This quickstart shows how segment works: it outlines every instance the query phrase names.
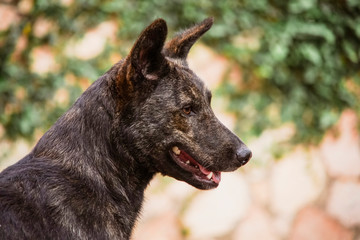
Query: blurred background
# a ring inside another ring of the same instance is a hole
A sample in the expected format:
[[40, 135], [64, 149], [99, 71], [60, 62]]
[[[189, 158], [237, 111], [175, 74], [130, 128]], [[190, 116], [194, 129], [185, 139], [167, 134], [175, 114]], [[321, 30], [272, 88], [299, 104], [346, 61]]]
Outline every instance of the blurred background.
[[147, 190], [144, 208], [133, 235], [134, 240], [188, 239], [195, 240], [274, 240], [278, 239], [305, 240], [360, 239], [360, 137], [359, 133], [360, 63], [360, 0], [229, 0], [217, 1], [197, 0], [179, 1], [153, 0], [149, 1], [97, 0], [0, 0], [0, 170], [20, 159], [29, 152], [39, 138], [90, 84], [126, 55], [140, 32], [157, 17], [167, 20], [170, 35], [210, 16], [215, 18], [214, 26], [193, 48], [189, 56], [189, 65], [204, 81], [213, 92], [213, 108], [220, 120], [237, 133], [253, 152], [253, 160], [234, 173], [224, 173], [219, 188], [211, 191], [199, 191], [186, 184], [167, 177], [157, 176]]

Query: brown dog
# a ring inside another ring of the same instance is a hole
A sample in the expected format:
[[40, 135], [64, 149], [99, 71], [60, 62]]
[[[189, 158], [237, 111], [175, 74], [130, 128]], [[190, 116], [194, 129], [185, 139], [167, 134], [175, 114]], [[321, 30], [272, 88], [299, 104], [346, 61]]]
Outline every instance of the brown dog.
[[251, 157], [251, 152], [235, 135], [218, 121], [210, 106], [211, 94], [200, 79], [189, 69], [186, 60], [188, 52], [197, 39], [211, 27], [213, 20], [210, 18], [181, 33], [165, 44], [167, 29], [165, 21], [161, 19], [156, 20], [142, 32], [128, 56], [114, 66], [88, 88], [76, 102], [45, 134], [39, 141], [31, 153], [14, 165], [7, 168], [0, 174], [0, 239], [129, 239], [136, 218], [141, 208], [144, 190], [154, 175], [159, 172], [190, 184], [201, 189], [209, 189], [217, 187], [221, 179], [221, 172], [235, 170], [246, 163]]

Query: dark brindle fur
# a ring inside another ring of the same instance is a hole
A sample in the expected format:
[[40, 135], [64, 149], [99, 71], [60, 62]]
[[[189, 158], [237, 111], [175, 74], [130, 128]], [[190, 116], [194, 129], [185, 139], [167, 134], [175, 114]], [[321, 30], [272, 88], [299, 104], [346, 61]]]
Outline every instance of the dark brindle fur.
[[30, 153], [17, 163], [4, 170], [0, 176], [0, 239], [129, 239], [134, 224], [141, 207], [145, 188], [156, 173], [168, 175], [202, 189], [210, 189], [218, 186], [222, 171], [233, 171], [246, 163], [251, 158], [251, 152], [239, 139], [218, 121], [210, 107], [211, 94], [200, 79], [189, 69], [186, 60], [188, 52], [197, 39], [211, 27], [213, 20], [207, 19], [195, 26], [179, 34], [165, 45], [167, 27], [164, 20], [158, 19], [145, 29], [141, 34], [127, 57], [116, 64], [106, 73], [91, 85], [76, 102], [45, 134]]

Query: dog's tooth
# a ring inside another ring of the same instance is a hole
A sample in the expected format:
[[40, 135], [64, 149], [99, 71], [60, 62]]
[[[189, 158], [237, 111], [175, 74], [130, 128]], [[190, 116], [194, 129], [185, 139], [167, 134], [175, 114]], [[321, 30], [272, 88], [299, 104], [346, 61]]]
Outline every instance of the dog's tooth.
[[175, 145], [172, 149], [172, 150], [176, 155], [180, 155], [180, 151], [181, 152], [179, 148], [176, 146]]
[[210, 181], [213, 175], [213, 172], [211, 172], [206, 176]]
[[187, 159], [186, 164], [188, 164], [189, 166], [190, 162], [189, 159], [188, 161]]

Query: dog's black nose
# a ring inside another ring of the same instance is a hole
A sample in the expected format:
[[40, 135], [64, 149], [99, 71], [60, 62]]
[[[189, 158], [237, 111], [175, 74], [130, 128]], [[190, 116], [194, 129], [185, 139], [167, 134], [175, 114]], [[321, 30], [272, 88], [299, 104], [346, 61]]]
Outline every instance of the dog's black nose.
[[251, 159], [252, 155], [252, 152], [247, 148], [243, 149], [239, 149], [236, 154], [237, 160], [242, 164], [240, 165], [244, 165]]

